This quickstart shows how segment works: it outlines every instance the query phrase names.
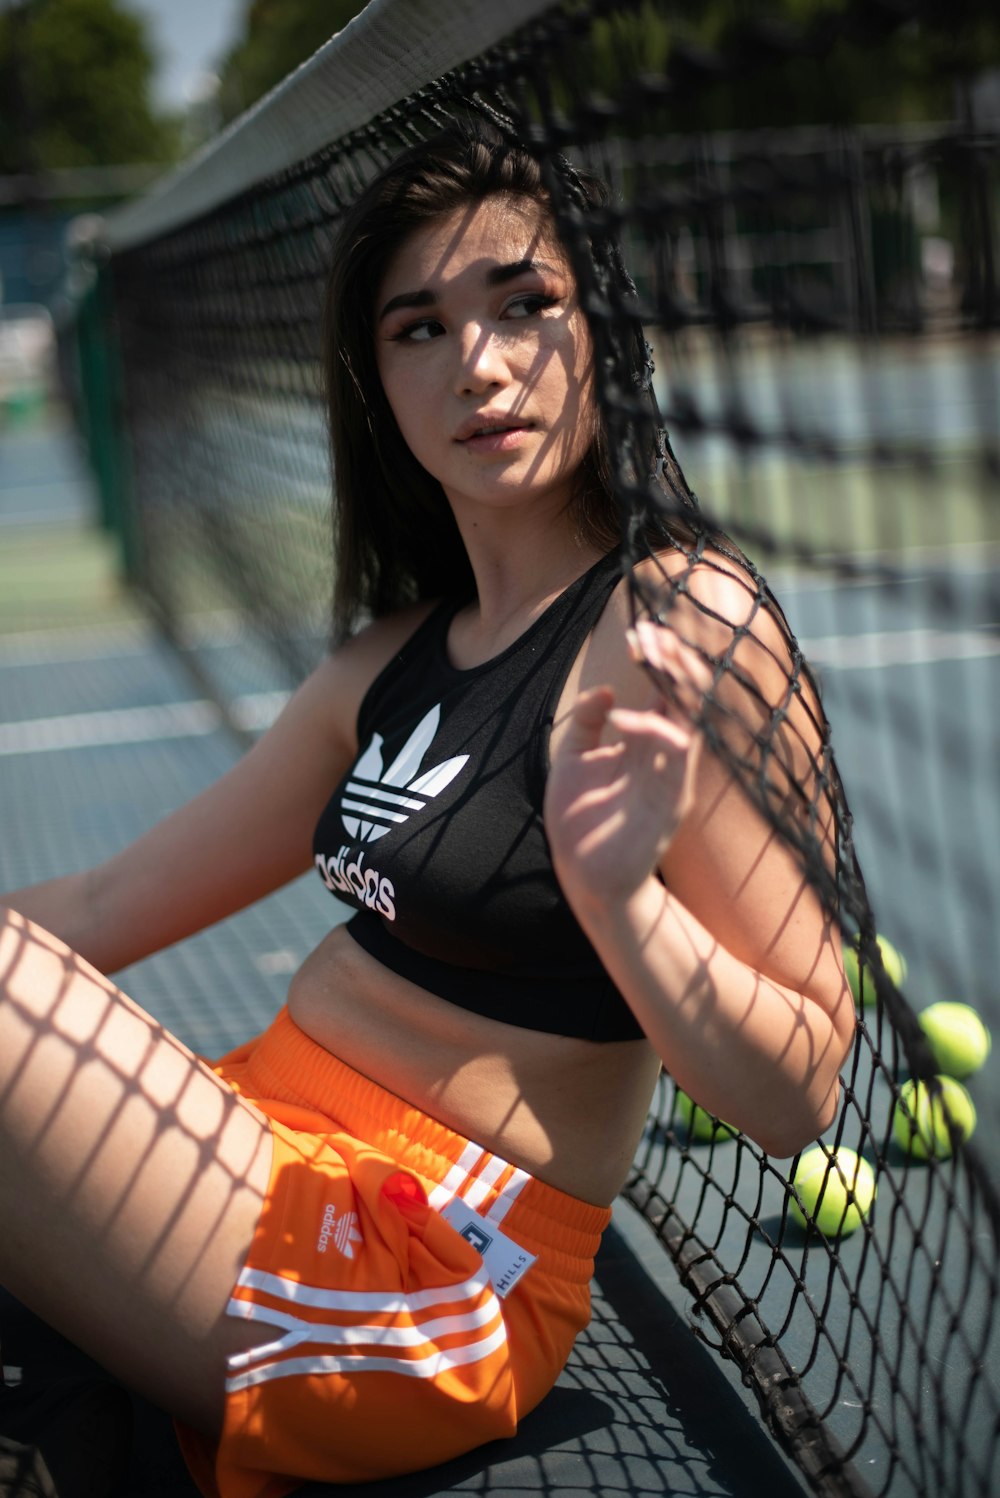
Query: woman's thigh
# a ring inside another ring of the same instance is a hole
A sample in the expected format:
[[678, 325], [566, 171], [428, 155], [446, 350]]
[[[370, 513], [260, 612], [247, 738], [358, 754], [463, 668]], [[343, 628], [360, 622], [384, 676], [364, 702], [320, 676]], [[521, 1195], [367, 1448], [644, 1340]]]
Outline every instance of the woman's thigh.
[[230, 1293], [247, 1253], [268, 1184], [272, 1142], [267, 1123], [161, 1026], [57, 939], [13, 913], [1, 912], [0, 922], [0, 1282], [119, 1377], [188, 1423], [213, 1435], [221, 1424], [226, 1356], [253, 1343], [255, 1330], [225, 1316]]

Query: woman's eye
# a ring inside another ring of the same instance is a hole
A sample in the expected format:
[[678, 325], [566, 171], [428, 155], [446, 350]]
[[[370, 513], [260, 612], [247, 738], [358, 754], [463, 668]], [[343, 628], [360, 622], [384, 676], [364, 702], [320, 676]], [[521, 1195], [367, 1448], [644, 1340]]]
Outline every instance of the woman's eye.
[[558, 303], [559, 298], [539, 293], [521, 295], [509, 303], [505, 311], [506, 318], [522, 319], [534, 316], [550, 307], [554, 306]]
[[427, 341], [439, 335], [443, 330], [440, 323], [433, 319], [424, 319], [406, 325], [393, 335], [394, 341], [405, 342], [420, 342]]

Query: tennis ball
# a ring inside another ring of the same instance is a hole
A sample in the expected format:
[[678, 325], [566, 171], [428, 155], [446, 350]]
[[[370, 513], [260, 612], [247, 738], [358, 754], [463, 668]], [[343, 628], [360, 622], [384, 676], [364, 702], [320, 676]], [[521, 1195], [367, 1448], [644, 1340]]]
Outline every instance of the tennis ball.
[[976, 1125], [976, 1111], [971, 1098], [960, 1082], [947, 1076], [938, 1076], [941, 1095], [933, 1095], [927, 1083], [915, 1079], [904, 1083], [894, 1112], [893, 1127], [897, 1141], [907, 1153], [918, 1159], [948, 1159], [953, 1151], [952, 1125], [963, 1141], [971, 1137]]
[[817, 1145], [801, 1156], [792, 1179], [794, 1190], [791, 1200], [792, 1214], [806, 1228], [816, 1227], [826, 1237], [845, 1236], [855, 1231], [869, 1211], [877, 1194], [874, 1172], [869, 1163], [852, 1150], [843, 1146], [831, 1152]]
[[706, 1142], [715, 1139], [726, 1139], [735, 1137], [738, 1131], [731, 1126], [710, 1115], [687, 1094], [678, 1088], [676, 1092], [675, 1106], [677, 1114], [684, 1126], [689, 1137], [699, 1141]]
[[[883, 965], [888, 976], [896, 988], [901, 988], [906, 979], [908, 968], [905, 957], [884, 937], [879, 934], [876, 938]], [[861, 1002], [860, 967], [858, 950], [856, 943], [845, 943], [843, 949], [845, 972], [856, 1003]], [[875, 1002], [876, 994], [873, 976], [869, 968], [864, 966], [864, 1004], [869, 1005]]]
[[924, 1009], [918, 1016], [918, 1021], [927, 1038], [939, 1071], [953, 1078], [962, 1079], [979, 1070], [991, 1052], [991, 1034], [974, 1008], [961, 1002], [939, 1001]]

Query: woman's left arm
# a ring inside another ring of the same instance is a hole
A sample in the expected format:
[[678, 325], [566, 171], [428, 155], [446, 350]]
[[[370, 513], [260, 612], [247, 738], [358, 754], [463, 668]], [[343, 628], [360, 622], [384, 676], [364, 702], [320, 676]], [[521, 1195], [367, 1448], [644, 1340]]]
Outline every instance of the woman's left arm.
[[[633, 648], [671, 688], [669, 697], [626, 708], [615, 703], [636, 697], [628, 682], [581, 692], [554, 751], [544, 813], [555, 869], [570, 906], [673, 1079], [709, 1112], [741, 1128], [769, 1154], [791, 1156], [829, 1126], [837, 1112], [839, 1073], [854, 1034], [855, 1010], [843, 973], [839, 927], [823, 906], [794, 852], [753, 803], [722, 755], [709, 749], [691, 720], [713, 678], [705, 643], [719, 650], [719, 613], [686, 606], [686, 637], [701, 633], [700, 649], [681, 643], [675, 632], [646, 622], [633, 637]], [[738, 757], [759, 741], [750, 718], [777, 721], [785, 742], [782, 763], [789, 804], [807, 804], [820, 752], [818, 714], [797, 702], [798, 723], [774, 713], [774, 698], [787, 690], [781, 631], [764, 617], [740, 635], [738, 669], [716, 679], [727, 739], [743, 734]], [[709, 579], [709, 589], [738, 605], [746, 590], [736, 571]], [[832, 817], [812, 824], [832, 859]]]

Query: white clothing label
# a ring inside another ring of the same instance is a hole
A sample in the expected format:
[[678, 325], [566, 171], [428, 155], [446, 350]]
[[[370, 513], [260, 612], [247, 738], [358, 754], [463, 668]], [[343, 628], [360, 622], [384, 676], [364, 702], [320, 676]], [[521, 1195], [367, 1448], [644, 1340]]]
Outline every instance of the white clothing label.
[[504, 1298], [535, 1262], [536, 1257], [502, 1233], [495, 1224], [471, 1208], [460, 1197], [455, 1197], [441, 1210], [441, 1216], [478, 1251], [482, 1258], [495, 1292], [500, 1299]]

